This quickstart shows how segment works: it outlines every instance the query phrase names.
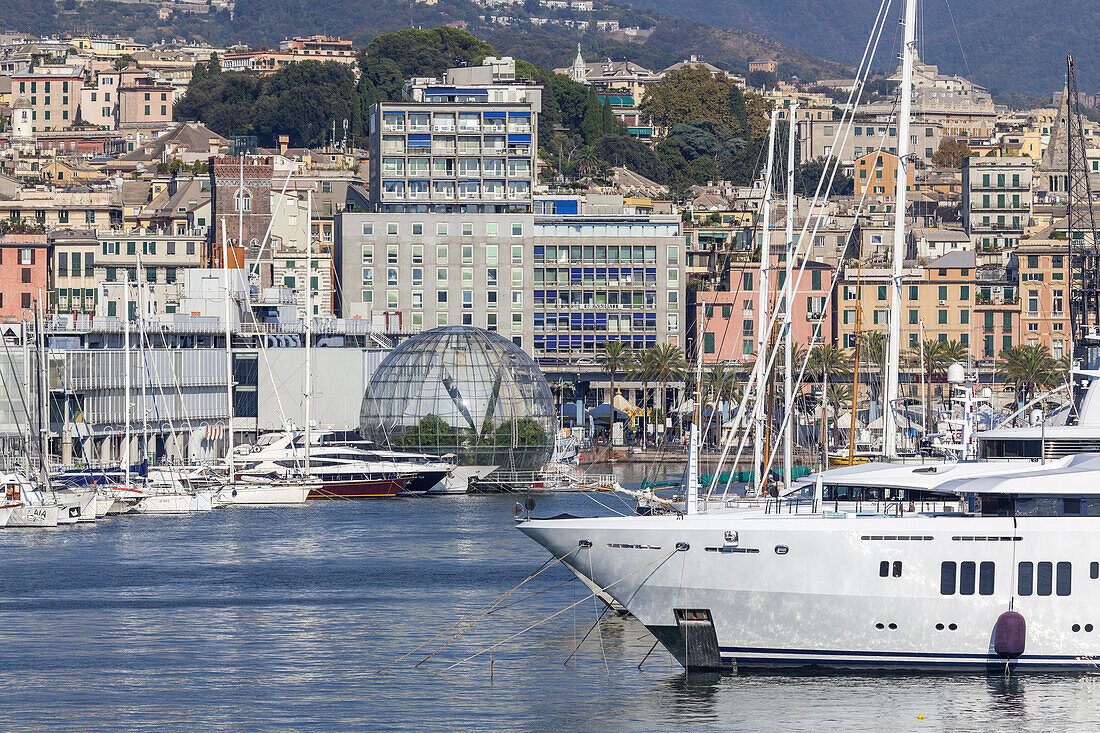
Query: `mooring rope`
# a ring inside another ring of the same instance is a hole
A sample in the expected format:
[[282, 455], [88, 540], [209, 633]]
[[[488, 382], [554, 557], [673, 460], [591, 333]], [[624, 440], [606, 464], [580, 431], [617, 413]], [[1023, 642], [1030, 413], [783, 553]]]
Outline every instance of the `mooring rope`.
[[496, 643], [444, 668], [440, 673], [445, 672], [455, 667], [470, 661], [484, 653], [492, 650], [538, 626], [560, 615], [593, 597], [657, 563], [662, 563], [681, 549], [677, 548], [664, 555], [640, 567], [628, 574], [588, 595], [576, 602], [536, 622]]
[[551, 558], [545, 561], [539, 568], [510, 590], [499, 596], [492, 602], [481, 607], [461, 618], [442, 630], [432, 637], [416, 646], [405, 654], [376, 672], [380, 673], [385, 671], [458, 626], [469, 620], [470, 626], [455, 636], [445, 644], [415, 666], [418, 666], [456, 639], [471, 628], [476, 621], [495, 610], [502, 601], [525, 584], [539, 575], [547, 569], [578, 551], [582, 547], [578, 547], [560, 558]]

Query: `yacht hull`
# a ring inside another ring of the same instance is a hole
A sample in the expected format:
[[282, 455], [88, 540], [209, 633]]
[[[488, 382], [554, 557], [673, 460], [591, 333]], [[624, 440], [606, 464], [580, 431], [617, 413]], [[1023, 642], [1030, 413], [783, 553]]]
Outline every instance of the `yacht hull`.
[[186, 514], [192, 511], [194, 497], [190, 494], [178, 493], [166, 493], [162, 494], [144, 494], [134, 506], [135, 513], [144, 514]]
[[14, 508], [9, 517], [6, 526], [18, 528], [49, 527], [55, 527], [65, 523], [76, 523], [64, 521], [63, 508], [55, 504], [48, 505], [22, 505]]
[[[1094, 611], [1100, 593], [1087, 562], [1069, 560], [1100, 556], [1100, 518], [1028, 517], [994, 517], [863, 517], [853, 514], [841, 516], [718, 516], [532, 520], [519, 528], [548, 549], [575, 572], [635, 615], [687, 669], [817, 668], [862, 669], [991, 669], [1100, 671], [1100, 619]], [[994, 635], [1000, 615], [1011, 608], [1026, 619], [1026, 643], [1019, 657], [1000, 656], [995, 650]], [[1068, 562], [1065, 585], [1020, 595], [1019, 563], [1048, 570]], [[953, 563], [948, 587], [942, 563]], [[986, 580], [973, 581], [979, 566]], [[969, 564], [970, 585], [961, 581]]]
[[309, 491], [308, 498], [312, 500], [335, 499], [362, 499], [391, 498], [405, 490], [405, 486], [408, 480], [407, 475], [394, 478], [338, 481], [320, 481]]
[[274, 484], [264, 485], [236, 484], [221, 490], [218, 494], [217, 499], [221, 504], [229, 505], [271, 506], [276, 505], [293, 505], [305, 503], [313, 484]]

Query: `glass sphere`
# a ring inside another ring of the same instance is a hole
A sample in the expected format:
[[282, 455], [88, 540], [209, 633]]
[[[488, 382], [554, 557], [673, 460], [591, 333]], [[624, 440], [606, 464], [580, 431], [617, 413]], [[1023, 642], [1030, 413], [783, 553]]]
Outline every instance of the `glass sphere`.
[[515, 344], [496, 333], [465, 326], [435, 328], [406, 340], [384, 358], [370, 379], [361, 407], [361, 435], [379, 446], [432, 453], [438, 455], [454, 454], [462, 465], [498, 465], [498, 474], [541, 470], [551, 455], [555, 433], [554, 402], [548, 383], [535, 362]]

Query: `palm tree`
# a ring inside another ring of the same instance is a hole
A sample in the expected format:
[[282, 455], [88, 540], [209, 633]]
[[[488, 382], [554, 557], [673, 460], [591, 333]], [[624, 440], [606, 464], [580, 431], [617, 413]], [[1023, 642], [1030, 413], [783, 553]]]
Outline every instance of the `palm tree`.
[[1041, 345], [1019, 345], [1002, 350], [996, 370], [996, 374], [1015, 386], [1018, 402], [1021, 406], [1030, 402], [1036, 390], [1049, 388], [1059, 383], [1062, 378], [1059, 367], [1059, 362], [1051, 357], [1048, 347]]
[[608, 340], [603, 346], [598, 356], [598, 361], [603, 371], [609, 375], [611, 384], [611, 394], [609, 401], [611, 408], [611, 415], [612, 435], [614, 435], [615, 415], [614, 397], [616, 393], [615, 384], [615, 373], [629, 371], [634, 364], [635, 356], [631, 347], [622, 341], [614, 340]]
[[[852, 390], [850, 385], [844, 384], [836, 384], [829, 387], [825, 396], [828, 405], [832, 407], [834, 414], [838, 417], [843, 406], [850, 406], [852, 398]], [[855, 420], [854, 413], [850, 419]]]
[[581, 151], [577, 159], [577, 170], [584, 176], [592, 177], [599, 173], [601, 169], [601, 161], [591, 146], [585, 146]]
[[642, 382], [642, 402], [641, 406], [642, 416], [642, 442], [644, 447], [647, 439], [647, 420], [646, 415], [648, 384], [653, 379], [655, 372], [653, 364], [653, 351], [655, 346], [636, 354], [629, 374], [634, 378]]
[[[912, 367], [923, 369], [926, 374], [933, 375], [945, 373], [947, 368], [952, 362], [948, 361], [945, 350], [946, 343], [930, 339], [922, 342], [920, 346], [911, 347], [908, 351], [907, 360]], [[930, 395], [925, 395], [926, 399], [922, 398], [925, 417], [931, 415], [931, 402]], [[926, 433], [930, 426], [926, 424]]]
[[653, 371], [652, 378], [659, 386], [659, 400], [656, 408], [655, 419], [664, 414], [667, 401], [666, 386], [668, 382], [683, 378], [687, 371], [687, 365], [682, 351], [679, 347], [667, 343], [652, 347], [646, 351], [650, 355], [650, 364]]
[[[702, 390], [704, 405], [711, 404], [716, 413], [723, 404], [728, 406], [733, 403], [739, 404], [743, 393], [743, 388], [737, 381], [736, 373], [722, 364], [716, 364], [707, 371], [704, 375]], [[728, 409], [724, 409], [720, 420], [714, 420], [720, 425], [717, 434], [721, 437], [721, 425], [729, 418]]]
[[834, 375], [842, 377], [848, 375], [848, 357], [840, 348], [833, 344], [827, 344], [812, 348], [807, 366], [807, 372], [812, 378], [820, 381], [822, 385], [821, 396], [822, 419], [820, 436], [823, 455], [827, 457], [828, 449], [828, 433], [826, 405], [829, 388], [829, 378]]
[[869, 398], [870, 402], [876, 405], [880, 403], [885, 384], [885, 372], [887, 356], [887, 340], [885, 334], [879, 331], [868, 331], [859, 334], [861, 354], [865, 356], [868, 364], [875, 366], [878, 372], [878, 380], [871, 379], [869, 374], [867, 379]]

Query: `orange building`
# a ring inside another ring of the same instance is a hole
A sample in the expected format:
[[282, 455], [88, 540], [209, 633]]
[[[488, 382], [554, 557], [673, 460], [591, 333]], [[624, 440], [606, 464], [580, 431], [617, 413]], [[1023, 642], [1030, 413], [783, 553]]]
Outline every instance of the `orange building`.
[[[853, 175], [855, 183], [855, 196], [861, 197], [866, 189], [867, 195], [892, 195], [895, 191], [898, 161], [897, 156], [883, 150], [873, 150], [856, 159], [854, 163]], [[912, 189], [914, 185], [914, 166], [909, 166], [907, 188]]]
[[7, 320], [33, 319], [35, 310], [35, 305], [39, 298], [47, 299], [42, 306], [47, 305], [49, 295], [48, 274], [48, 244], [46, 234], [9, 234], [0, 236], [0, 318]]

